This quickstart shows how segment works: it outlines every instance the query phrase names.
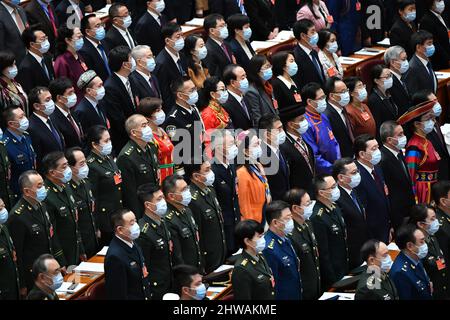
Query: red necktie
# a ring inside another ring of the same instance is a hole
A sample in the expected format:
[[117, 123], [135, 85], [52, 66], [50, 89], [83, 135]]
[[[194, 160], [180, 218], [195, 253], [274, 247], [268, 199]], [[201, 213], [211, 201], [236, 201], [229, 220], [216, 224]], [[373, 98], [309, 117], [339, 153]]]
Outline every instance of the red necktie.
[[81, 140], [81, 133], [79, 127], [78, 127], [70, 113], [69, 113], [67, 117], [73, 128], [77, 134], [79, 139]]
[[49, 13], [49, 18], [50, 22], [51, 22], [55, 37], [57, 37], [58, 36], [57, 27], [56, 27], [54, 15], [50, 5], [51, 4], [47, 5], [48, 15]]

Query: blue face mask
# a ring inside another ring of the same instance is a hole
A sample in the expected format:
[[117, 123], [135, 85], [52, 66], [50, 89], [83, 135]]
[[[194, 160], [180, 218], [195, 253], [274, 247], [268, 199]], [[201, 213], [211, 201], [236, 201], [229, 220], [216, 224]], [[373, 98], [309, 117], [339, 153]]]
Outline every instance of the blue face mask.
[[22, 1], [18, 0], [11, 0], [11, 4], [15, 5], [16, 6], [20, 5], [20, 2]]
[[127, 16], [122, 20], [123, 22], [123, 26], [126, 30], [132, 23], [132, 19], [131, 16]]
[[197, 91], [195, 91], [190, 94], [189, 93], [189, 97], [187, 101], [186, 102], [190, 105], [195, 105], [198, 101], [199, 96]]
[[13, 79], [17, 76], [18, 72], [18, 70], [17, 66], [12, 66], [14, 67], [9, 67], [8, 70], [7, 76], [9, 79]]
[[78, 51], [82, 48], [84, 44], [84, 39], [82, 38], [80, 38], [76, 40], [74, 44], [74, 48], [77, 52]]
[[324, 112], [326, 110], [327, 104], [326, 99], [322, 99], [317, 102], [316, 112], [320, 114]]
[[409, 22], [411, 22], [415, 20], [416, 18], [416, 11], [411, 11], [413, 12], [410, 12], [405, 15], [404, 16], [405, 20]]
[[19, 123], [19, 127], [18, 130], [23, 133], [24, 132], [28, 129], [29, 125], [29, 120], [26, 118], [22, 118], [24, 119], [21, 119]]
[[309, 37], [309, 44], [314, 47], [317, 46], [318, 40], [319, 40], [319, 36], [317, 32], [313, 35], [314, 36]]
[[110, 140], [109, 142], [103, 145], [101, 150], [101, 154], [105, 156], [107, 156], [111, 154], [112, 150], [112, 144]]
[[366, 100], [367, 96], [367, 90], [364, 88], [358, 91], [358, 100], [361, 102]]
[[3, 137], [3, 132], [1, 128], [0, 129], [0, 141]]
[[41, 202], [45, 200], [47, 195], [47, 191], [45, 187], [46, 186], [43, 186], [37, 190], [36, 193], [36, 200], [39, 202]]
[[154, 68], [155, 70], [156, 64], [155, 60], [154, 58], [150, 58], [148, 59], [147, 59], [146, 63], [147, 69], [149, 72], [153, 72]]
[[376, 165], [380, 162], [381, 158], [381, 152], [378, 148], [377, 150], [373, 151], [371, 155], [371, 159], [370, 161], [372, 165]]
[[239, 87], [240, 91], [244, 94], [248, 91], [249, 85], [248, 79], [246, 78], [244, 79], [242, 79], [239, 83]]
[[291, 77], [297, 74], [298, 70], [298, 65], [294, 62], [293, 62], [288, 65], [287, 73], [288, 71], [289, 76], [291, 76]]
[[87, 165], [83, 165], [85, 166], [79, 168], [78, 171], [78, 178], [81, 179], [85, 179], [88, 177], [89, 171], [89, 167]]
[[219, 103], [222, 104], [226, 103], [228, 101], [229, 95], [227, 90], [223, 90], [225, 91], [220, 91], [220, 95], [218, 99]]
[[434, 55], [435, 51], [435, 46], [433, 45], [429, 45], [431, 46], [427, 46], [426, 49], [425, 55], [428, 57], [430, 57]]
[[0, 212], [0, 225], [6, 223], [8, 219], [8, 212], [6, 208], [3, 208]]
[[427, 243], [424, 243], [424, 244], [420, 246], [415, 246], [419, 248], [419, 251], [415, 254], [420, 258], [418, 259], [422, 259], [426, 257], [428, 253], [428, 247]]
[[228, 38], [229, 34], [228, 29], [227, 27], [222, 27], [220, 30], [220, 38], [224, 40]]
[[206, 46], [203, 47], [198, 50], [198, 58], [201, 60], [205, 59], [207, 55], [208, 52]]
[[72, 178], [72, 169], [71, 171], [70, 167], [68, 167], [64, 170], [63, 177], [61, 180], [64, 184], [65, 183], [69, 182]]
[[328, 51], [331, 53], [336, 53], [338, 50], [338, 46], [337, 41], [335, 41], [331, 43], [328, 46]]
[[103, 40], [105, 37], [105, 31], [104, 27], [99, 27], [101, 28], [97, 28], [95, 34], [95, 39], [99, 41]]
[[303, 211], [303, 215], [305, 220], [309, 220], [312, 214], [313, 214], [313, 210], [316, 202], [315, 200], [311, 202], [309, 206], [305, 207], [304, 207]]
[[97, 102], [103, 99], [103, 98], [105, 94], [105, 89], [103, 86], [99, 88], [96, 91], [96, 97], [95, 97]]
[[174, 49], [178, 52], [182, 50], [184, 48], [185, 42], [184, 43], [184, 38], [181, 38], [176, 41], [175, 41], [174, 45]]
[[434, 126], [434, 121], [431, 119], [428, 120], [424, 122], [423, 123], [423, 130], [425, 134], [428, 134], [433, 130]]
[[433, 112], [435, 117], [439, 117], [441, 115], [442, 111], [442, 106], [437, 102], [433, 107]]
[[196, 290], [196, 294], [194, 298], [197, 300], [203, 300], [205, 298], [206, 294], [206, 287], [203, 283], [197, 287]]
[[402, 61], [400, 66], [400, 70], [399, 70], [401, 74], [402, 74], [406, 73], [409, 69], [409, 62], [407, 60], [403, 60], [405, 61]]
[[39, 50], [42, 54], [46, 54], [44, 53], [48, 52], [49, 48], [50, 48], [50, 44], [48, 40], [46, 40], [40, 44], [40, 48]]
[[273, 75], [273, 73], [272, 68], [268, 68], [270, 69], [266, 69], [262, 71], [262, 79], [265, 81], [267, 81], [271, 79]]
[[134, 59], [135, 58], [131, 58], [131, 62], [130, 60], [131, 63], [130, 72], [134, 72], [136, 69], [136, 63]]
[[73, 93], [73, 94], [67, 97], [66, 96], [67, 101], [66, 106], [69, 108], [71, 108], [75, 106], [77, 102], [77, 97], [75, 93]]
[[149, 126], [147, 126], [142, 129], [142, 134], [141, 138], [143, 141], [148, 143], [149, 142], [153, 139], [153, 135], [152, 130]]
[[130, 230], [130, 237], [132, 240], [136, 240], [139, 237], [140, 233], [140, 228], [138, 223], [136, 221], [131, 227], [129, 230]]
[[245, 41], [251, 40], [250, 39], [252, 35], [252, 29], [250, 28], [244, 28], [243, 31], [243, 37]]
[[53, 291], [55, 291], [61, 287], [63, 283], [64, 280], [62, 275], [60, 271], [58, 274], [52, 277], [52, 285], [50, 285], [50, 289]]

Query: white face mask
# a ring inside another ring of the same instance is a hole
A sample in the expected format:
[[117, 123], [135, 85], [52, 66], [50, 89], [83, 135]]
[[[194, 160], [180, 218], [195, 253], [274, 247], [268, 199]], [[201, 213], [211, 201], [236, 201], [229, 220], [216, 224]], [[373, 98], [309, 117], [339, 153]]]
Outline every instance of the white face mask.
[[167, 212], [167, 204], [165, 200], [163, 199], [161, 200], [155, 204], [156, 207], [155, 212], [159, 217], [163, 218], [166, 216]]
[[213, 186], [215, 179], [215, 175], [213, 171], [211, 171], [213, 170], [209, 171], [207, 175], [205, 176], [206, 180], [205, 182], [204, 182], [206, 186]]
[[234, 159], [237, 155], [238, 154], [238, 150], [237, 146], [233, 144], [232, 146], [228, 148], [226, 156], [227, 160], [230, 161], [234, 160]]
[[279, 146], [283, 144], [285, 142], [286, 138], [286, 134], [284, 130], [280, 131], [277, 135], [277, 140], [276, 144]]
[[153, 119], [154, 124], [158, 126], [164, 123], [165, 119], [165, 114], [163, 110], [160, 111], [154, 114], [154, 121]]
[[259, 159], [262, 155], [262, 150], [261, 146], [257, 146], [252, 149], [251, 148], [250, 157], [251, 159], [255, 160]]
[[309, 124], [307, 120], [305, 119], [299, 123], [299, 128], [297, 128], [298, 133], [301, 135], [302, 135], [307, 132], [308, 128], [309, 128]]
[[265, 238], [264, 237], [260, 237], [256, 242], [255, 251], [258, 253], [262, 252], [265, 248], [266, 244]]
[[305, 220], [309, 220], [312, 214], [313, 214], [313, 210], [316, 202], [315, 200], [310, 202], [312, 203], [311, 204], [303, 209], [303, 215]]
[[293, 231], [294, 227], [294, 224], [293, 219], [289, 219], [286, 223], [285, 221], [284, 230], [285, 235], [289, 234]]

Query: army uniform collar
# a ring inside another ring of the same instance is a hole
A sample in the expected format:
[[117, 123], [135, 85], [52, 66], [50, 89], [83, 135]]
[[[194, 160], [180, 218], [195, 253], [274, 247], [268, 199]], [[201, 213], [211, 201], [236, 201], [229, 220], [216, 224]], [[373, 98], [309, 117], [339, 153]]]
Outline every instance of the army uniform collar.
[[45, 184], [47, 184], [49, 189], [52, 189], [55, 193], [64, 191], [65, 187], [64, 185], [62, 186], [60, 186], [54, 183], [53, 182], [46, 178], [45, 180]]
[[95, 152], [96, 151], [91, 151], [90, 155], [94, 158], [99, 162], [102, 163], [103, 161], [107, 161], [108, 160], [108, 156], [100, 155]]
[[307, 228], [306, 219], [303, 224], [298, 223], [295, 219], [293, 219], [294, 223], [294, 228], [295, 228], [299, 231], [301, 232]]
[[244, 250], [243, 251], [246, 255], [253, 265], [254, 265], [259, 262], [260, 258], [259, 259], [258, 254], [255, 256], [249, 253], [248, 251]]
[[22, 199], [24, 200], [25, 204], [31, 206], [31, 208], [35, 211], [39, 209], [41, 205], [40, 203], [36, 201], [33, 205], [34, 200], [33, 202], [28, 199], [27, 197], [23, 196]]
[[168, 202], [168, 206], [171, 206], [167, 210], [174, 211], [177, 216], [181, 215], [179, 214], [184, 214], [186, 211], [186, 207], [181, 207], [183, 208], [179, 209], [175, 206], [172, 204]]
[[77, 181], [74, 179], [73, 178], [70, 182], [73, 187], [75, 188], [79, 187], [82, 184], [83, 180], [84, 179], [81, 179]]
[[144, 213], [143, 218], [144, 216], [145, 221], [149, 223], [155, 230], [162, 224], [162, 220], [158, 221], [155, 219], [154, 219], [148, 215]]
[[135, 140], [131, 139], [130, 138], [130, 143], [136, 150], [138, 154], [140, 154], [146, 152], [149, 144], [147, 143], [144, 147], [143, 149]]
[[328, 213], [332, 211], [336, 208], [335, 204], [332, 203], [331, 206], [328, 206], [324, 204], [324, 203], [319, 200], [316, 200], [318, 204], [319, 203], [325, 210], [327, 214]]
[[450, 213], [447, 213], [439, 207], [437, 207], [437, 212], [440, 213], [449, 220], [450, 223]]
[[210, 190], [210, 188], [206, 186], [204, 187], [206, 188], [201, 188], [198, 184], [192, 181], [190, 185], [193, 188], [198, 190], [202, 195], [203, 196], [209, 194]]

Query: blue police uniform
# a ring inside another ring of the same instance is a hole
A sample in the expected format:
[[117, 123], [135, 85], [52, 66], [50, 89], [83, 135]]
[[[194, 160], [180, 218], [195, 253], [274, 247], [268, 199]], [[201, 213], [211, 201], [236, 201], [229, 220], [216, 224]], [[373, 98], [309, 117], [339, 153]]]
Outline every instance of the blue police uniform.
[[300, 300], [302, 297], [302, 284], [299, 270], [300, 266], [300, 262], [292, 246], [291, 242], [287, 237], [283, 239], [269, 230], [268, 230], [265, 236], [266, 243], [266, 247], [263, 251], [263, 254], [272, 271], [275, 282], [275, 298], [278, 300]]
[[430, 280], [421, 261], [416, 262], [414, 261], [402, 252], [397, 257], [394, 262], [389, 273], [389, 276], [394, 283], [397, 289], [400, 300], [428, 300], [432, 299], [430, 284]]
[[12, 191], [16, 194], [20, 194], [18, 183], [19, 176], [24, 172], [36, 168], [36, 156], [33, 148], [31, 139], [28, 133], [26, 132], [21, 136], [14, 133], [9, 130], [5, 130], [3, 137], [3, 139], [11, 165], [11, 175], [10, 186]]

